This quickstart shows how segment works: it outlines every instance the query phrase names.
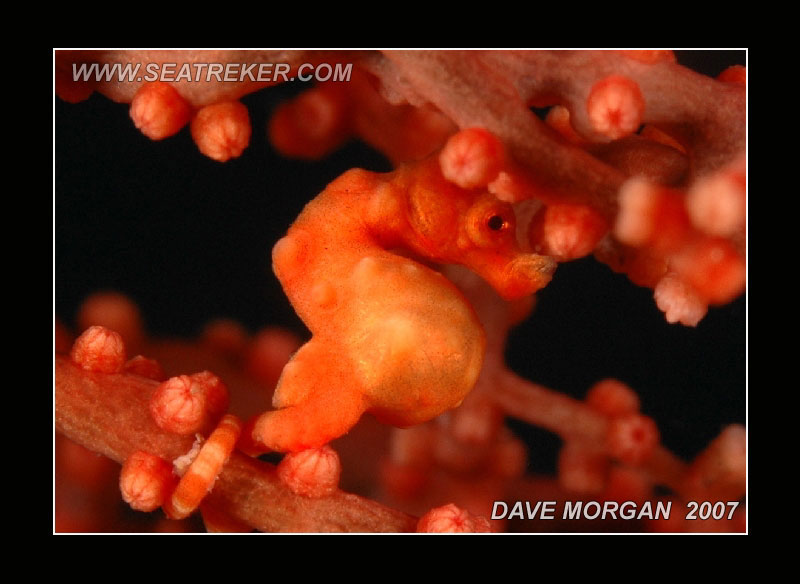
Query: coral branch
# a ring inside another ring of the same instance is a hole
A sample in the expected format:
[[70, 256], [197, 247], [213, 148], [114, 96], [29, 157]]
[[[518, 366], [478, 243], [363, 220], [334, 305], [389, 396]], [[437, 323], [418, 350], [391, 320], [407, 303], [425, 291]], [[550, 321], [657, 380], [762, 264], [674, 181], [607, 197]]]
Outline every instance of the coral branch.
[[413, 84], [415, 95], [406, 95], [412, 102], [428, 101], [445, 113], [461, 128], [482, 127], [496, 135], [516, 158], [528, 171], [533, 184], [537, 187], [536, 195], [546, 201], [551, 200], [588, 204], [609, 215], [613, 215], [615, 194], [624, 179], [622, 174], [599, 161], [584, 151], [553, 139], [551, 132], [529, 109], [525, 99], [500, 72], [509, 68], [490, 70], [491, 64], [455, 51], [436, 52], [420, 51], [390, 51], [385, 55], [397, 68], [397, 73]]
[[566, 438], [577, 438], [591, 442], [602, 441], [608, 430], [605, 417], [592, 411], [574, 399], [523, 379], [508, 372], [498, 390], [491, 396], [509, 415], [552, 431]]
[[[508, 414], [557, 433], [569, 443], [590, 445], [593, 452], [616, 458], [625, 463], [640, 467], [648, 473], [653, 483], [663, 485], [682, 495], [697, 495], [739, 498], [744, 492], [744, 450], [745, 436], [743, 428], [735, 426], [726, 429], [691, 466], [687, 464], [658, 443], [658, 435], [652, 420], [636, 415], [605, 415], [584, 403], [507, 373], [504, 381], [492, 397]], [[578, 466], [586, 468], [582, 461]]]
[[[162, 431], [150, 417], [147, 402], [159, 383], [133, 375], [85, 372], [61, 356], [56, 356], [56, 429], [70, 438], [121, 463], [138, 450], [144, 450], [170, 461], [190, 450], [194, 439]], [[215, 507], [258, 530], [268, 531], [323, 532], [392, 532], [415, 531], [416, 519], [360, 497], [339, 491], [327, 497], [313, 500], [293, 493], [280, 482], [272, 465], [234, 453], [219, 477], [209, 498]]]

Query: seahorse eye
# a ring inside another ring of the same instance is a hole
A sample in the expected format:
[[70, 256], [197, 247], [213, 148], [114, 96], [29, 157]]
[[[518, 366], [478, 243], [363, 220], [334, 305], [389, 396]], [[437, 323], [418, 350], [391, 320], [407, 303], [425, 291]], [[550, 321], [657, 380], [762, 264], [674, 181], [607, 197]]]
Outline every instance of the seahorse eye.
[[502, 216], [498, 215], [493, 215], [487, 220], [487, 225], [491, 230], [495, 231], [499, 231], [503, 229], [506, 225], [506, 223]]
[[465, 224], [469, 240], [475, 245], [482, 248], [488, 248], [506, 245], [513, 237], [515, 230], [515, 220], [513, 210], [511, 206], [498, 200], [492, 195], [487, 194], [476, 201], [469, 210], [466, 219]]

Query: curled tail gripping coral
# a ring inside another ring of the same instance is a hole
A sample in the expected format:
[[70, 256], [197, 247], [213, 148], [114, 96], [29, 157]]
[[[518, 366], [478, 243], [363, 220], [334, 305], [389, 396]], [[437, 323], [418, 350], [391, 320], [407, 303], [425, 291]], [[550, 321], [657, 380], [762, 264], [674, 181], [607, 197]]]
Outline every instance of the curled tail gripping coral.
[[297, 451], [321, 446], [347, 432], [366, 411], [384, 422], [403, 427], [424, 422], [460, 404], [478, 378], [484, 354], [484, 333], [470, 304], [447, 278], [416, 260], [465, 265], [483, 277], [506, 299], [515, 299], [533, 293], [548, 283], [556, 263], [549, 258], [521, 252], [515, 240], [515, 219], [512, 207], [486, 192], [486, 183], [466, 190], [444, 179], [437, 157], [382, 175], [357, 169], [346, 172], [309, 203], [287, 233], [273, 248], [273, 268], [295, 309], [314, 335], [286, 365], [274, 395], [273, 405], [280, 409], [264, 413], [250, 423], [247, 450]]

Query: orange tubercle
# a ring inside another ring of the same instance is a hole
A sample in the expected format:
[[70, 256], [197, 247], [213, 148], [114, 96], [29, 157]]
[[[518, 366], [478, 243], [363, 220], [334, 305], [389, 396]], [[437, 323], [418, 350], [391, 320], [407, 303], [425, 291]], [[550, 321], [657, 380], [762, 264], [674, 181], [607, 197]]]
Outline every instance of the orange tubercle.
[[747, 212], [746, 203], [746, 183], [744, 158], [740, 158], [727, 168], [712, 175], [699, 180], [689, 189], [686, 202], [687, 210], [695, 226], [709, 235], [728, 237], [744, 230]]
[[190, 105], [178, 92], [173, 86], [168, 83], [157, 81], [142, 85], [132, 100], [130, 108], [130, 116], [138, 129], [145, 135], [153, 140], [161, 140], [177, 133], [189, 122], [192, 112]]
[[126, 360], [126, 348], [121, 336], [115, 332], [100, 326], [93, 326], [88, 329], [74, 342], [69, 356], [73, 362], [86, 370], [102, 373], [118, 373], [122, 371]]
[[608, 231], [609, 227], [604, 217], [589, 207], [584, 205], [554, 204], [539, 212], [529, 226], [529, 238], [532, 250], [537, 253], [554, 257], [560, 261], [567, 261], [588, 255]]
[[658, 307], [664, 313], [668, 322], [673, 323], [679, 322], [686, 326], [696, 326], [706, 314], [708, 309], [707, 301], [702, 297], [690, 286], [675, 274], [667, 274], [659, 281], [654, 290], [654, 298]]
[[326, 445], [318, 449], [310, 449], [287, 454], [278, 466], [277, 470], [278, 476], [285, 485], [295, 493], [312, 498], [320, 498], [331, 494], [336, 491], [341, 473], [341, 465], [338, 455], [330, 446]]
[[745, 261], [736, 251], [728, 240], [719, 238], [704, 238], [682, 251], [673, 261], [674, 268], [698, 294], [712, 304], [724, 304], [734, 299], [745, 290], [747, 271]]
[[157, 425], [167, 431], [183, 435], [192, 434], [199, 431], [216, 420], [227, 408], [229, 403], [228, 390], [219, 378], [207, 371], [191, 375], [183, 375], [171, 378], [159, 385], [150, 400], [150, 412]]
[[445, 178], [463, 188], [468, 189], [484, 187], [494, 180], [497, 176], [504, 164], [504, 148], [502, 144], [493, 134], [482, 128], [471, 128], [459, 132], [449, 139], [439, 156], [442, 173]]
[[102, 326], [120, 334], [129, 350], [133, 353], [139, 350], [145, 336], [142, 320], [138, 306], [128, 297], [123, 294], [116, 292], [107, 291], [92, 294], [81, 304], [76, 318], [79, 329], [84, 330], [92, 326]]
[[664, 254], [676, 251], [688, 242], [692, 232], [690, 219], [685, 207], [684, 198], [680, 192], [657, 186], [640, 179], [631, 179], [625, 183], [620, 191], [619, 200], [620, 209], [614, 228], [615, 235], [622, 242], [636, 247], [649, 246], [658, 254]]
[[223, 102], [206, 106], [200, 110], [192, 120], [191, 125], [191, 134], [200, 151], [207, 156], [220, 162], [225, 162], [230, 159], [240, 156], [249, 143], [251, 135], [251, 128], [249, 114], [246, 107], [239, 102]]
[[608, 416], [617, 416], [635, 413], [639, 411], [640, 401], [635, 392], [628, 386], [622, 382], [615, 379], [607, 379], [599, 382], [592, 386], [589, 391], [586, 398], [586, 402], [592, 409]]
[[348, 105], [338, 83], [319, 86], [306, 91], [293, 100], [279, 106], [271, 118], [269, 125], [269, 138], [274, 147], [285, 156], [312, 159], [317, 159], [326, 155], [340, 145], [349, 135], [350, 127], [347, 111]]
[[134, 509], [145, 512], [153, 511], [162, 505], [167, 499], [178, 479], [174, 476], [171, 464], [157, 456], [143, 451], [137, 451], [128, 457], [123, 466], [120, 476], [120, 489], [124, 500]]
[[591, 125], [596, 132], [614, 141], [637, 131], [642, 122], [645, 106], [644, 98], [637, 83], [631, 79], [620, 75], [612, 75], [594, 84], [587, 100], [586, 106]]
[[625, 463], [635, 465], [641, 464], [649, 458], [658, 444], [660, 437], [656, 424], [651, 418], [637, 414], [632, 414], [612, 419], [610, 424], [606, 442], [609, 454]]
[[417, 533], [487, 533], [492, 532], [491, 525], [487, 519], [472, 514], [451, 503], [431, 510], [420, 519], [417, 525]]

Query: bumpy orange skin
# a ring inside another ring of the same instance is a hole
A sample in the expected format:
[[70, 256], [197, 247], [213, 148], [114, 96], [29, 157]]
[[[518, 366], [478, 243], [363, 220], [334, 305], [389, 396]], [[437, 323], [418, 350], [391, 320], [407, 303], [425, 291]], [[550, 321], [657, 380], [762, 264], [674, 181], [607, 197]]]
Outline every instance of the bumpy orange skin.
[[460, 404], [475, 383], [482, 366], [485, 344], [484, 333], [471, 306], [447, 278], [412, 258], [439, 263], [460, 263], [478, 272], [508, 300], [533, 293], [548, 282], [555, 264], [551, 259], [521, 252], [516, 244], [513, 209], [481, 189], [464, 190], [443, 179], [436, 157], [384, 175], [354, 169], [344, 174], [308, 205], [273, 250], [273, 267], [296, 311], [314, 335], [284, 368], [272, 403], [279, 410], [265, 413], [251, 423], [248, 450], [297, 451], [322, 445], [348, 431], [366, 411], [387, 423], [405, 427], [424, 422]]

